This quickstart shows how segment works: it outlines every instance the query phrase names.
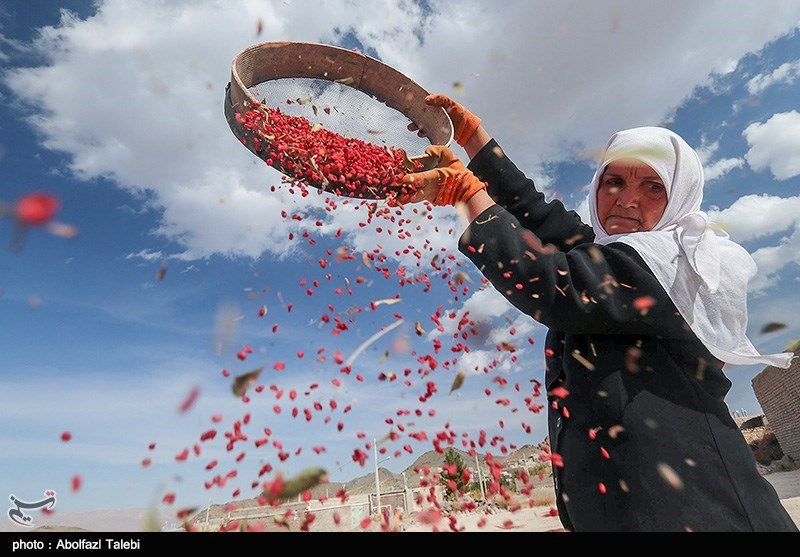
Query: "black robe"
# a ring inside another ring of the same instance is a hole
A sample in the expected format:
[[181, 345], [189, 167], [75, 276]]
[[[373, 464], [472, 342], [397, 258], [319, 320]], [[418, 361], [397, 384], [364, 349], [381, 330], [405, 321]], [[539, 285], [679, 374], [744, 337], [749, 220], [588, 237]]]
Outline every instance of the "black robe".
[[594, 231], [558, 201], [548, 201], [491, 140], [471, 161], [468, 168], [489, 185], [488, 192], [498, 204], [481, 213], [460, 237], [459, 248], [515, 307], [549, 328], [545, 350], [549, 437], [554, 458], [554, 474], [557, 504], [563, 527], [576, 531], [798, 531], [770, 483], [759, 474], [753, 454], [723, 401], [731, 386], [719, 362], [690, 329], [655, 276], [634, 249], [622, 243], [593, 244]]

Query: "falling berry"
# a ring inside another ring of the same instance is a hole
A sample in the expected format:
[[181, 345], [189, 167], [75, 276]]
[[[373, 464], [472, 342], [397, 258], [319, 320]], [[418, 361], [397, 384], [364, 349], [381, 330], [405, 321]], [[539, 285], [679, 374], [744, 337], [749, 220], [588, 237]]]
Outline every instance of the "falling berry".
[[635, 299], [633, 303], [633, 307], [642, 315], [646, 315], [650, 309], [656, 304], [656, 300], [649, 296], [643, 296]]
[[60, 203], [58, 199], [50, 194], [40, 193], [33, 193], [20, 198], [17, 203], [15, 209], [16, 215], [20, 222], [28, 226], [41, 226], [46, 224], [52, 220], [60, 207]]
[[191, 409], [196, 402], [199, 397], [200, 393], [200, 388], [196, 386], [191, 391], [184, 401], [181, 404], [178, 409], [179, 413], [184, 413]]

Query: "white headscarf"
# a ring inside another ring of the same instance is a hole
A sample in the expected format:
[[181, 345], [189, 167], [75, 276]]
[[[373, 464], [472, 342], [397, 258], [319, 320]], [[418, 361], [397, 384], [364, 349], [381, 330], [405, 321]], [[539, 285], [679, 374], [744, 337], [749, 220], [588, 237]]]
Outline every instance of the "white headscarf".
[[[707, 215], [700, 210], [703, 195], [704, 179], [702, 165], [696, 152], [678, 135], [663, 127], [641, 127], [618, 132], [611, 137], [592, 181], [588, 200], [592, 224], [598, 245], [621, 242], [633, 247], [647, 264], [696, 335], [715, 357], [728, 364], [747, 365], [762, 363], [782, 368], [790, 367], [793, 353], [761, 355], [747, 337], [747, 284], [757, 271], [756, 263], [745, 249], [730, 239], [727, 233], [709, 224]], [[608, 164], [619, 159], [635, 159], [648, 165], [660, 176], [667, 191], [667, 204], [663, 215], [652, 231], [608, 235], [598, 219], [596, 199], [598, 184]]]

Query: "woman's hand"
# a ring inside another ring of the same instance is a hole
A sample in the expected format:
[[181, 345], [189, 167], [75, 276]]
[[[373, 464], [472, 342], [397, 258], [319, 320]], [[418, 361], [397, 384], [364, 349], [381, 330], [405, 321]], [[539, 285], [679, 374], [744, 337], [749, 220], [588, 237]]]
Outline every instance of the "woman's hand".
[[[443, 108], [448, 114], [453, 124], [454, 130], [454, 139], [460, 146], [464, 147], [470, 140], [481, 125], [481, 119], [469, 111], [462, 105], [458, 103], [448, 96], [441, 94], [429, 95], [425, 100], [426, 104]], [[409, 131], [418, 131], [419, 137], [426, 137], [425, 130], [419, 129], [417, 125], [413, 123], [408, 126]]]
[[478, 179], [452, 152], [447, 146], [433, 145], [426, 149], [426, 154], [438, 158], [438, 166], [431, 170], [408, 174], [403, 178], [402, 183], [408, 186], [408, 193], [399, 196], [396, 201], [401, 204], [427, 201], [437, 206], [455, 206], [461, 203], [466, 203], [477, 193], [486, 189], [486, 184]]
[[[469, 111], [462, 105], [445, 95], [436, 94], [427, 96], [425, 101], [428, 105], [441, 107], [445, 109], [453, 123], [455, 140], [466, 152], [470, 160], [492, 139], [481, 123], [481, 119]], [[420, 137], [426, 137], [425, 131], [413, 123], [408, 126], [409, 131], [416, 131]]]

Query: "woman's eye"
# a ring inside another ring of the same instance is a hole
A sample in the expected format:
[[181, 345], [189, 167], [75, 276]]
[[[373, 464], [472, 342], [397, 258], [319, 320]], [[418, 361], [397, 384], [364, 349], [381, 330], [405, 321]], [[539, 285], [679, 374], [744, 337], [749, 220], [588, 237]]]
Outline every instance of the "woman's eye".
[[606, 195], [617, 195], [621, 189], [621, 185], [615, 182], [611, 181], [607, 181], [602, 183], [602, 189]]
[[659, 194], [664, 191], [665, 191], [665, 187], [662, 184], [653, 182], [653, 183], [648, 184], [648, 187], [652, 193], [656, 193]]

